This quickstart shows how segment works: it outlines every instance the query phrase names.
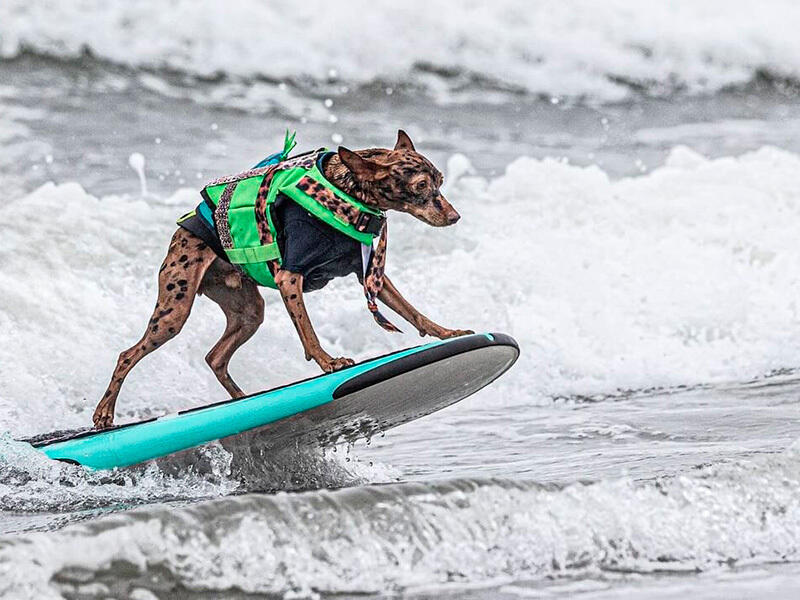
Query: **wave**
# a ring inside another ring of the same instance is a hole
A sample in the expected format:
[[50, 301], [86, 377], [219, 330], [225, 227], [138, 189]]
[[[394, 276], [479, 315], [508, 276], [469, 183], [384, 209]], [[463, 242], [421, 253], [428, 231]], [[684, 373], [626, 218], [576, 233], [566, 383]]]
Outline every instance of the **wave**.
[[[800, 248], [795, 241], [800, 222], [800, 192], [796, 184], [800, 156], [770, 147], [740, 156], [708, 160], [685, 148], [675, 148], [664, 166], [641, 176], [613, 181], [598, 167], [576, 167], [559, 160], [520, 158], [492, 180], [470, 175], [467, 158], [457, 155], [449, 161], [446, 192], [464, 217], [457, 227], [435, 231], [404, 215], [393, 215], [388, 268], [409, 299], [445, 326], [507, 332], [515, 336], [523, 349], [520, 365], [480, 396], [497, 406], [550, 403], [552, 397], [612, 394], [622, 390], [744, 380], [796, 365], [800, 349], [800, 320], [798, 314]], [[6, 340], [0, 349], [0, 428], [18, 438], [52, 430], [85, 426], [106, 385], [118, 353], [138, 339], [155, 302], [155, 276], [178, 215], [196, 205], [198, 192], [184, 188], [168, 198], [126, 196], [92, 197], [76, 183], [50, 184], [0, 205], [0, 324]], [[117, 409], [121, 421], [139, 419], [223, 398], [222, 390], [202, 358], [224, 329], [224, 317], [213, 304], [200, 298], [182, 335], [138, 365], [126, 382]], [[361, 359], [420, 343], [416, 334], [390, 335], [376, 328], [366, 313], [356, 280], [343, 279], [308, 297], [307, 304], [323, 344], [333, 353]], [[265, 291], [267, 322], [232, 361], [232, 375], [249, 393], [316, 374], [314, 366], [302, 360], [299, 343], [277, 295]]]
[[352, 85], [379, 85], [381, 89], [411, 86], [447, 100], [466, 90], [491, 90], [603, 101], [618, 101], [633, 94], [668, 95], [678, 92], [701, 93], [767, 80], [795, 86], [800, 79], [800, 46], [792, 24], [800, 21], [800, 6], [790, 0], [768, 2], [713, 0], [700, 3], [687, 0], [655, 4], [624, 0], [562, 2], [551, 0], [529, 3], [507, 0], [467, 3], [455, 11], [446, 0], [416, 0], [402, 4], [361, 0], [336, 5], [317, 0], [305, 2], [238, 0], [220, 5], [212, 0], [161, 2], [150, 0], [139, 2], [88, 0], [76, 5], [20, 0], [5, 0], [0, 7], [0, 56], [9, 59], [26, 52], [66, 59], [89, 56], [144, 72], [185, 74], [208, 81], [245, 81], [260, 87], [263, 82], [293, 82], [335, 94]]
[[361, 593], [392, 592], [423, 587], [569, 576], [592, 570], [638, 573], [691, 572], [727, 565], [793, 561], [800, 559], [795, 541], [800, 533], [800, 459], [796, 445], [782, 453], [733, 464], [705, 467], [690, 475], [644, 482], [622, 479], [560, 487], [505, 480], [455, 480], [436, 483], [406, 483], [268, 496], [254, 495], [217, 499], [183, 507], [150, 506], [53, 531], [0, 538], [0, 595], [48, 598], [73, 595], [88, 584], [99, 595], [107, 583], [118, 590], [156, 584], [162, 592], [190, 589], [197, 592], [226, 590], [310, 597], [317, 593]]

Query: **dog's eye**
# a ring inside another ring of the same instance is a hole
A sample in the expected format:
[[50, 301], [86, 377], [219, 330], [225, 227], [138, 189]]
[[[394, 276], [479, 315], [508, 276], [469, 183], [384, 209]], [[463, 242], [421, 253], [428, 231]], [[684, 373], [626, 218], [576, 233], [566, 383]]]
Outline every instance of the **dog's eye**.
[[428, 188], [428, 182], [423, 180], [417, 183], [414, 188], [414, 191], [419, 194], [423, 194], [427, 192]]

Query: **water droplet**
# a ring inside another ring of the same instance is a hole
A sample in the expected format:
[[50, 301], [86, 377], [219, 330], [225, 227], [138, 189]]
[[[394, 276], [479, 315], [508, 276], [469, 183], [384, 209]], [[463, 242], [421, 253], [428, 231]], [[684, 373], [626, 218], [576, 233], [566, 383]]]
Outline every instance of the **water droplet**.
[[324, 101], [324, 103], [325, 107], [330, 108], [333, 106], [333, 100], [330, 98], [326, 98]]
[[130, 155], [128, 161], [130, 167], [137, 173], [140, 183], [140, 189], [142, 197], [147, 195], [147, 189], [145, 173], [145, 158], [141, 153], [135, 152]]

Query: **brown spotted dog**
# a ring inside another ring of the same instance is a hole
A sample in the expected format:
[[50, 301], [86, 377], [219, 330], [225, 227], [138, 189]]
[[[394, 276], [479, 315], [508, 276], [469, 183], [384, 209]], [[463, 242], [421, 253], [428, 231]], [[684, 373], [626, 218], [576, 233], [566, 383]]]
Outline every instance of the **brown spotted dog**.
[[[195, 296], [201, 293], [217, 303], [225, 314], [227, 322], [223, 335], [206, 356], [207, 363], [232, 398], [243, 397], [244, 393], [229, 375], [228, 366], [233, 353], [252, 336], [264, 320], [264, 303], [256, 283], [227, 261], [208, 241], [182, 227], [175, 232], [159, 274], [158, 300], [144, 335], [135, 345], [121, 353], [107, 390], [94, 411], [93, 421], [96, 428], [107, 428], [113, 424], [116, 401], [125, 377], [141, 359], [177, 335], [189, 316]], [[405, 212], [430, 225], [440, 227], [454, 224], [461, 217], [440, 193], [443, 177], [430, 161], [416, 151], [408, 135], [400, 129], [394, 149], [367, 149], [354, 152], [342, 147], [327, 157], [322, 167], [323, 174], [334, 186], [366, 205], [383, 211], [394, 210]], [[303, 292], [321, 288], [331, 278], [354, 273], [363, 281], [359, 260], [354, 253], [360, 254], [359, 244], [313, 217], [287, 198], [277, 216], [283, 219], [283, 263], [275, 265], [274, 279], [304, 348], [306, 359], [316, 361], [323, 371], [332, 372], [354, 364], [350, 358], [333, 358], [322, 348], [309, 319], [303, 300]], [[403, 298], [389, 278], [385, 276], [380, 261], [378, 284], [372, 293], [416, 328], [421, 336], [431, 335], [442, 339], [472, 333], [468, 330], [447, 329], [431, 321]], [[317, 260], [317, 266], [302, 262], [320, 248], [329, 248], [327, 252], [338, 253], [336, 260]], [[292, 236], [312, 244], [292, 257]], [[386, 245], [379, 245], [374, 259], [382, 261]], [[327, 273], [321, 265], [330, 270], [329, 262], [340, 266]], [[372, 302], [370, 309], [382, 318]], [[393, 329], [389, 322], [380, 324]]]

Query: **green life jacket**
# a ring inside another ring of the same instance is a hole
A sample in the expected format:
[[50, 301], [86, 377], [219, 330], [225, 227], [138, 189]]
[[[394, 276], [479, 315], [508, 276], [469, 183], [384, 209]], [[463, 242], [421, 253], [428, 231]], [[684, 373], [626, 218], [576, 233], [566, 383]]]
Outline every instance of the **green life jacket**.
[[275, 260], [280, 266], [281, 256], [277, 241], [277, 232], [272, 213], [272, 208], [279, 194], [284, 194], [311, 214], [338, 231], [370, 247], [375, 237], [380, 233], [385, 217], [381, 211], [368, 207], [337, 188], [327, 180], [319, 168], [320, 158], [329, 151], [325, 148], [296, 156], [271, 165], [215, 180], [204, 187], [201, 193], [213, 217], [219, 239], [229, 261], [240, 268], [261, 286], [277, 288], [268, 263]]

